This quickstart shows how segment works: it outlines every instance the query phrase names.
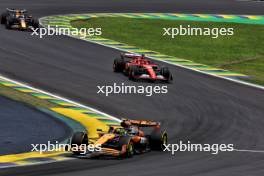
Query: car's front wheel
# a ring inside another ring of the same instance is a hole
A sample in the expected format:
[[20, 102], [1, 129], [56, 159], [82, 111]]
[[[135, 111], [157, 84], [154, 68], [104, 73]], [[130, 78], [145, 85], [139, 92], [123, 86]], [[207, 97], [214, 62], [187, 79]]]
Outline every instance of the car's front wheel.
[[129, 69], [129, 75], [128, 75], [130, 80], [132, 80], [136, 81], [137, 79], [138, 74], [139, 76], [139, 70], [137, 66], [131, 66]]
[[1, 24], [5, 24], [6, 22], [6, 15], [4, 14], [2, 14], [0, 20], [1, 20]]
[[121, 150], [124, 150], [125, 147], [125, 151], [121, 156], [121, 158], [129, 158], [133, 157], [133, 156], [135, 152], [134, 144], [132, 140], [130, 139], [132, 138], [128, 136], [124, 136], [120, 138], [119, 141], [119, 145]]
[[168, 83], [172, 83], [173, 78], [171, 73], [169, 69], [166, 67], [162, 67], [161, 70], [161, 75], [166, 79], [165, 82]]
[[38, 20], [34, 19], [32, 21], [32, 25], [34, 29], [38, 29], [40, 25], [39, 24]]
[[7, 29], [11, 29], [11, 25], [9, 21], [7, 19], [5, 24], [6, 28]]
[[79, 154], [84, 151], [81, 151], [79, 149], [79, 147], [84, 144], [84, 145], [88, 145], [88, 137], [87, 133], [83, 132], [77, 132], [75, 133], [74, 134], [71, 140], [72, 153], [73, 152], [75, 154]]

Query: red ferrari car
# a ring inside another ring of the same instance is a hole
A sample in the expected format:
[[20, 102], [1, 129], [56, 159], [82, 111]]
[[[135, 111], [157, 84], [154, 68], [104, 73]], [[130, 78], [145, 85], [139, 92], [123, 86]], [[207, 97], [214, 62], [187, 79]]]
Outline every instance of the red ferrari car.
[[148, 59], [146, 59], [144, 55], [140, 55], [127, 53], [122, 53], [120, 58], [115, 59], [113, 64], [113, 68], [114, 72], [122, 72], [129, 77], [130, 80], [137, 80], [142, 79], [154, 81], [158, 80], [161, 81], [165, 82], [170, 83], [172, 82], [173, 78], [171, 73], [167, 67], [161, 67], [157, 64]]

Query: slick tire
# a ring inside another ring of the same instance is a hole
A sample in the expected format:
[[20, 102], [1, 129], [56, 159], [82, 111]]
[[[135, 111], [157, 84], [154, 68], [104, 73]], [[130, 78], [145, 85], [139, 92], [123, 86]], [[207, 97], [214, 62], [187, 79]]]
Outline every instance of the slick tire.
[[124, 60], [119, 58], [117, 59], [115, 59], [113, 65], [113, 71], [116, 72], [123, 72], [124, 68]]
[[129, 75], [128, 73], [129, 80], [137, 81], [135, 80], [137, 80], [136, 77], [137, 76], [139, 75], [139, 70], [137, 66], [131, 66], [131, 68], [129, 70]]
[[130, 158], [134, 156], [135, 151], [134, 144], [131, 139], [131, 137], [127, 136], [124, 136], [120, 137], [119, 143], [119, 147], [121, 151], [124, 146], [126, 147], [126, 152], [120, 157], [123, 158]]
[[38, 20], [34, 19], [33, 18], [32, 25], [34, 29], [40, 28], [38, 27], [40, 26]]
[[[88, 144], [88, 137], [87, 133], [81, 132], [78, 132], [74, 133], [74, 134], [71, 140], [71, 144], [72, 148], [78, 146], [82, 145], [83, 144], [89, 145]], [[78, 151], [73, 151], [73, 153], [78, 155], [79, 154], [82, 152]]]
[[162, 77], [163, 75], [166, 79], [166, 81], [164, 82], [168, 83], [172, 83], [173, 78], [171, 73], [169, 69], [166, 67], [162, 67], [161, 70]]
[[164, 148], [164, 144], [167, 144], [168, 142], [168, 136], [166, 132], [165, 131], [157, 130], [159, 131], [155, 130], [151, 133], [150, 138], [150, 144], [151, 150], [162, 151]]
[[6, 22], [6, 14], [4, 13], [3, 15], [2, 13], [0, 19], [1, 23], [1, 24], [5, 24]]
[[7, 29], [11, 29], [11, 25], [9, 21], [7, 19], [5, 24], [6, 28]]

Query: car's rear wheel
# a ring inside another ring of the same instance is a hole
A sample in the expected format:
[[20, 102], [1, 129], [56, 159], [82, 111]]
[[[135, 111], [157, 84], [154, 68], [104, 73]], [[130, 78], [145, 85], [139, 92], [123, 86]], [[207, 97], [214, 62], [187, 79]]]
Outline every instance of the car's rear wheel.
[[168, 141], [168, 136], [166, 132], [164, 131], [159, 130], [155, 130], [151, 133], [150, 138], [150, 146], [152, 150], [156, 150], [161, 151], [163, 150], [165, 146], [163, 145], [167, 145]]
[[124, 68], [124, 60], [119, 58], [117, 59], [115, 59], [113, 65], [113, 71], [116, 72], [123, 72]]
[[[88, 145], [88, 137], [87, 133], [83, 132], [78, 132], [74, 133], [74, 134], [71, 140], [71, 145], [72, 149], [75, 149], [83, 144]], [[71, 151], [75, 154], [79, 154], [83, 151], [75, 150], [73, 151]]]

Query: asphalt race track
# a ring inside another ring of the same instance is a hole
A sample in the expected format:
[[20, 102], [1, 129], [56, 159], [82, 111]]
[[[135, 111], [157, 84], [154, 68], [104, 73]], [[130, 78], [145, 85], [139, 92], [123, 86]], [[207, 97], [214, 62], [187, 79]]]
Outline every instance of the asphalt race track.
[[[52, 92], [93, 107], [118, 117], [154, 119], [164, 122], [169, 134], [170, 143], [175, 143], [179, 140], [190, 140], [194, 143], [233, 143], [237, 149], [264, 150], [264, 96], [263, 91], [224, 80], [204, 75], [173, 66], [169, 66], [174, 76], [174, 84], [169, 85], [169, 93], [165, 95], [157, 95], [150, 97], [145, 97], [141, 95], [112, 95], [108, 97], [96, 94], [98, 85], [111, 85], [115, 82], [119, 83], [123, 82], [127, 85], [149, 85], [145, 83], [136, 83], [128, 81], [127, 77], [112, 72], [112, 59], [120, 53], [115, 50], [67, 37], [48, 37], [40, 39], [26, 32], [8, 31], [1, 25], [0, 32], [0, 73], [12, 78], [26, 82], [36, 87]], [[179, 152], [173, 156], [168, 153], [158, 153], [152, 152], [145, 155], [136, 156], [132, 159], [122, 160], [75, 160], [31, 167], [12, 168], [0, 170], [0, 176], [9, 175], [64, 175], [114, 175], [118, 176], [135, 175], [167, 175], [224, 176], [228, 175], [237, 176], [245, 176], [264, 175], [264, 153], [236, 152], [226, 152], [215, 155], [203, 152]], [[194, 0], [164, 1], [159, 0], [131, 1], [126, 0], [122, 1], [96, 0], [98, 1], [78, 0], [29, 0], [25, 1], [1, 0], [0, 9], [8, 7], [21, 7], [26, 8], [38, 17], [49, 15], [60, 14], [90, 12], [162, 12], [209, 13], [264, 14], [264, 3], [241, 2], [226, 0], [221, 1], [203, 0], [198, 1]]]
[[[47, 143], [47, 141], [51, 139], [61, 141], [65, 138], [70, 135], [71, 130], [63, 123], [31, 107], [29, 107], [21, 103], [16, 102], [1, 96], [0, 97], [0, 114], [1, 120], [0, 127], [1, 131], [0, 138], [0, 155], [19, 153], [30, 151], [32, 148], [31, 144], [38, 144]], [[49, 126], [44, 125], [42, 124], [49, 124]]]

